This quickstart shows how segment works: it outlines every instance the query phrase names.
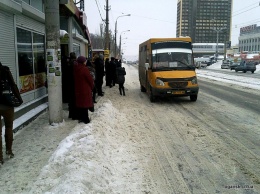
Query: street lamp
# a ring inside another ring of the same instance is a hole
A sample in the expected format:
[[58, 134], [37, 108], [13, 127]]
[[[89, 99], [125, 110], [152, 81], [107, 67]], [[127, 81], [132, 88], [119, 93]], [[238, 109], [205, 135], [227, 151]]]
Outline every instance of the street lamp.
[[223, 31], [221, 30], [226, 30], [226, 27], [222, 27], [224, 28], [218, 28], [220, 29], [216, 28], [212, 29], [212, 30], [216, 31], [217, 35], [216, 49], [216, 55], [215, 58], [216, 56], [216, 60], [217, 62], [218, 54], [218, 48], [219, 36], [219, 32]]
[[115, 58], [117, 55], [117, 40], [116, 36], [117, 32], [117, 20], [121, 17], [127, 16], [131, 16], [131, 14], [125, 14], [127, 15], [122, 15], [117, 17], [115, 24]]
[[122, 52], [121, 54], [123, 57], [124, 53], [123, 48], [127, 48], [128, 47], [124, 45], [122, 48]]
[[[127, 31], [123, 31], [120, 33], [120, 37], [119, 48], [119, 56], [121, 59], [121, 45], [122, 37], [121, 39], [122, 35], [121, 37], [122, 33], [129, 32], [131, 30], [125, 30]], [[126, 37], [125, 39], [127, 39]]]
[[[122, 59], [122, 53], [121, 52], [123, 51], [121, 51], [124, 46], [125, 48], [126, 44], [127, 43], [122, 43], [124, 44], [120, 44], [119, 51], [119, 58]], [[127, 39], [126, 37], [125, 39]]]

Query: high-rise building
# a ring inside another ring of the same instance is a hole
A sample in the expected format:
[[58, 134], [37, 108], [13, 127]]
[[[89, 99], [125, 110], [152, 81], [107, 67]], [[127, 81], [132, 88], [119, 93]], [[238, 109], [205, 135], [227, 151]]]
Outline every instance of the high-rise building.
[[223, 43], [230, 40], [231, 29], [232, 17], [232, 8], [233, 0], [178, 0], [177, 9], [177, 24], [176, 33], [177, 37], [180, 36], [190, 36], [194, 43]]

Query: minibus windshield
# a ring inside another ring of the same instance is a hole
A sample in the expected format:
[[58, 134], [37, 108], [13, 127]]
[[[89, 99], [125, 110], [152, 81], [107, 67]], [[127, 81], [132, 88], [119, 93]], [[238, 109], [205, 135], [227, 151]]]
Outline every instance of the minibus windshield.
[[172, 49], [166, 48], [168, 49], [157, 49], [152, 51], [152, 69], [155, 70], [161, 71], [164, 70], [189, 70], [194, 69], [193, 59], [192, 54], [192, 50], [188, 49], [178, 49], [176, 48]]

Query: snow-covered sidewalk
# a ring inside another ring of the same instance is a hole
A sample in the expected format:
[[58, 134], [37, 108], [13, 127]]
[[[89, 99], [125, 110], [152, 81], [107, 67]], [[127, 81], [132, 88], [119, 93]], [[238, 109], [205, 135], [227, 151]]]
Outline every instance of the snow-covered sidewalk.
[[[105, 87], [105, 96], [98, 99], [98, 103], [95, 106], [95, 113], [90, 113], [91, 123], [87, 125], [68, 119], [68, 111], [64, 109], [64, 122], [56, 126], [49, 126], [48, 110], [44, 113], [26, 127], [15, 133], [14, 138], [13, 150], [15, 155], [14, 159], [8, 159], [4, 157], [5, 163], [0, 168], [1, 173], [0, 178], [0, 187], [2, 193], [10, 193], [14, 194], [29, 193], [122, 193], [135, 193], [140, 190], [140, 185], [142, 185], [142, 172], [139, 170], [135, 152], [136, 147], [131, 138], [137, 139], [141, 138], [134, 134], [133, 129], [140, 126], [137, 122], [133, 127], [132, 122], [136, 117], [132, 118], [124, 114], [114, 107], [109, 98], [114, 99], [121, 98], [127, 107], [129, 95], [127, 90], [132, 87], [136, 87], [132, 80], [136, 79], [137, 73], [136, 68], [131, 66], [125, 66], [127, 70], [126, 81], [126, 96], [119, 96], [118, 85], [112, 88]], [[135, 136], [130, 137], [130, 133]]]

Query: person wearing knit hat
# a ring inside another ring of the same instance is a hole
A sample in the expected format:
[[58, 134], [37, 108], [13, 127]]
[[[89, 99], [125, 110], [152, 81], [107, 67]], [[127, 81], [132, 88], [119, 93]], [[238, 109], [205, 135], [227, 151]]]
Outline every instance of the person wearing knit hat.
[[81, 64], [82, 64], [88, 60], [83, 56], [79, 56], [77, 59], [77, 62]]
[[88, 111], [89, 109], [93, 109], [94, 106], [92, 98], [92, 91], [94, 87], [94, 81], [91, 75], [89, 70], [86, 65], [86, 58], [83, 56], [79, 56], [77, 59], [77, 63], [74, 67], [74, 75], [75, 83], [74, 81], [75, 91], [75, 97], [76, 107], [78, 108], [79, 116], [78, 114], [79, 120], [79, 122], [83, 122], [86, 124], [90, 122], [89, 116], [88, 115]]

